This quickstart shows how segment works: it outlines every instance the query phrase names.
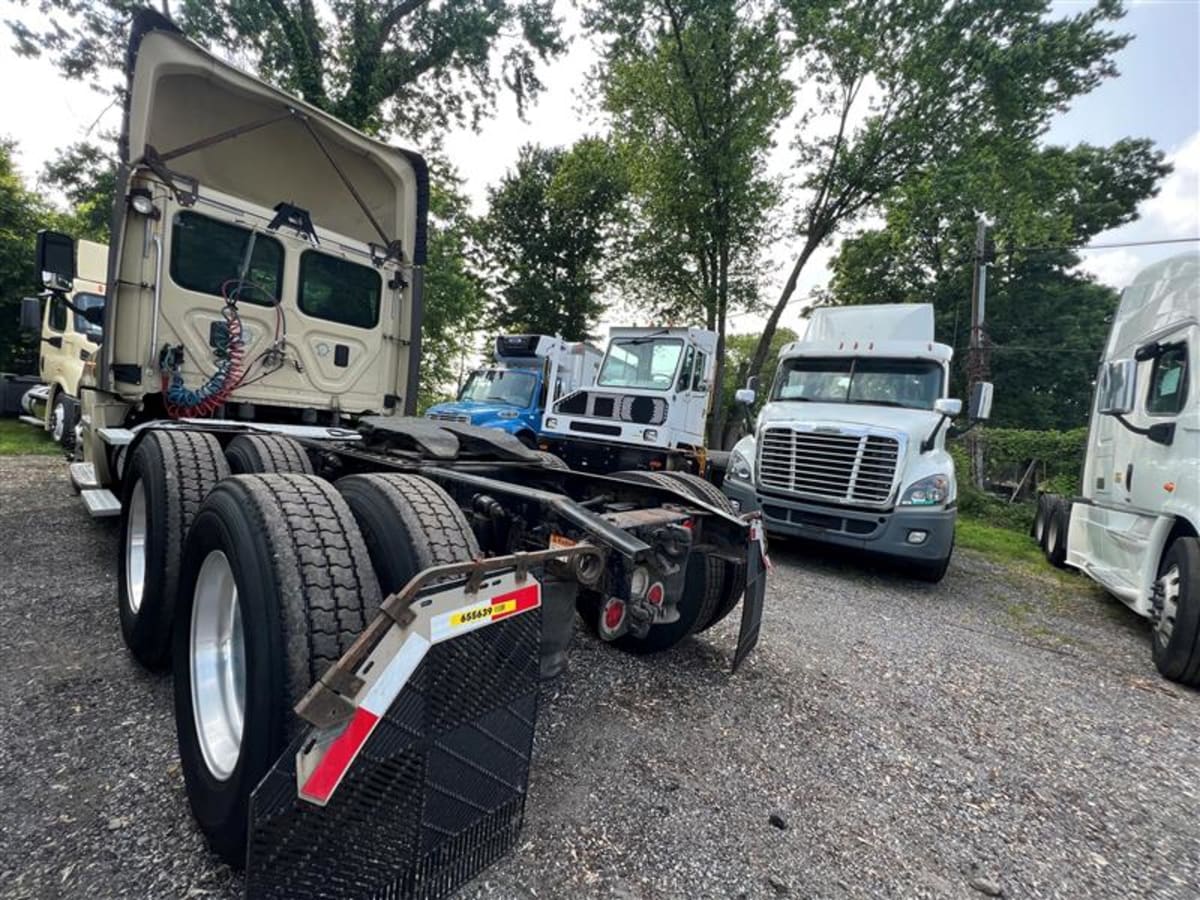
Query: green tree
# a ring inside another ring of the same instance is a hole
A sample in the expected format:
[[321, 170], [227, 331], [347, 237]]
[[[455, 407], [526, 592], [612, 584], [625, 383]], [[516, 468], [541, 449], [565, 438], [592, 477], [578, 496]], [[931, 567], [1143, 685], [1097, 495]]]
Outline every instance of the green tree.
[[528, 145], [520, 149], [516, 165], [489, 193], [488, 215], [477, 226], [477, 237], [493, 298], [488, 324], [497, 331], [557, 334], [569, 340], [585, 339], [603, 311], [602, 287], [613, 233], [620, 218], [627, 187], [621, 162], [604, 141], [586, 138], [568, 150]]
[[[597, 87], [603, 108], [611, 115], [614, 137], [629, 165], [634, 196], [632, 224], [625, 238], [623, 280], [655, 315], [667, 321], [700, 320], [718, 335], [716, 384], [724, 382], [726, 326], [730, 310], [755, 303], [764, 247], [770, 240], [768, 221], [779, 195], [779, 185], [766, 174], [766, 161], [777, 126], [791, 108], [792, 92], [786, 77], [779, 18], [769, 5], [749, 0], [620, 0], [593, 4], [585, 12], [586, 27], [606, 41]], [[715, 447], [721, 443], [728, 406], [718, 402], [710, 416], [708, 441]]]
[[434, 179], [431, 194], [422, 329], [422, 351], [417, 409], [422, 410], [444, 398], [454, 380], [463, 349], [470, 345], [474, 332], [478, 329], [486, 298], [483, 286], [468, 265], [467, 247], [473, 223], [467, 212], [467, 202], [461, 191], [461, 181], [450, 172]]
[[[514, 95], [521, 109], [542, 90], [536, 64], [562, 52], [565, 47], [550, 0], [396, 0], [384, 3], [365, 0], [332, 0], [322, 16], [313, 0], [183, 0], [173, 5], [172, 18], [186, 35], [230, 57], [252, 56], [260, 76], [363, 131], [401, 134], [407, 139], [435, 135], [454, 125], [476, 124], [494, 108], [501, 83]], [[13, 20], [9, 23], [19, 53], [33, 57], [45, 53], [52, 57], [66, 77], [94, 79], [103, 72], [121, 69], [131, 11], [142, 4], [124, 0], [42, 0], [43, 20], [38, 29]]]
[[794, 144], [804, 199], [795, 217], [797, 249], [784, 287], [774, 305], [754, 356], [757, 364], [764, 358], [780, 318], [794, 294], [799, 277], [815, 251], [849, 223], [875, 209], [896, 188], [962, 154], [964, 149], [994, 140], [1029, 140], [1041, 134], [1053, 114], [1115, 72], [1112, 56], [1130, 40], [1104, 29], [1124, 13], [1120, 0], [1098, 0], [1093, 7], [1067, 17], [1055, 17], [1050, 0], [965, 0], [952, 4], [931, 0], [787, 0], [801, 85], [813, 89], [818, 104], [801, 122]]
[[1068, 248], [1086, 243], [1093, 235], [1135, 219], [1138, 203], [1156, 193], [1158, 182], [1170, 169], [1149, 141], [1126, 139], [1106, 148], [1083, 145], [1073, 148], [1041, 147], [1032, 139], [991, 144], [909, 180], [884, 203], [884, 225], [846, 241], [835, 260], [830, 299], [837, 303], [932, 302], [936, 308], [938, 339], [956, 347], [955, 391], [964, 390], [976, 210], [985, 209], [992, 215], [999, 256], [989, 271], [986, 332], [991, 348], [993, 380], [997, 384], [992, 424], [1026, 428], [1071, 428], [1087, 421], [1092, 381], [1118, 295], [1073, 270], [1080, 258]]
[[27, 189], [12, 161], [16, 145], [11, 139], [0, 139], [0, 370], [29, 374], [36, 373], [37, 361], [37, 336], [23, 333], [18, 327], [21, 297], [36, 294], [41, 286], [36, 282], [34, 257], [37, 231], [56, 225], [54, 214], [36, 194]]
[[734, 394], [737, 389], [744, 387], [749, 377], [757, 377], [759, 385], [757, 399], [751, 414], [755, 414], [766, 402], [774, 376], [778, 357], [784, 346], [796, 340], [798, 335], [786, 326], [777, 329], [772, 341], [766, 362], [762, 369], [752, 372], [748, 369], [760, 335], [754, 333], [728, 335], [725, 346], [726, 350], [724, 376], [721, 385], [720, 402], [724, 407], [734, 411], [727, 417], [721, 446], [729, 448], [747, 431], [745, 414], [734, 406]]
[[84, 238], [104, 243], [108, 243], [113, 197], [116, 187], [116, 161], [98, 145], [79, 141], [62, 150], [44, 167], [41, 180], [49, 186], [57, 189], [65, 195], [71, 205], [71, 214], [65, 225], [75, 238]]

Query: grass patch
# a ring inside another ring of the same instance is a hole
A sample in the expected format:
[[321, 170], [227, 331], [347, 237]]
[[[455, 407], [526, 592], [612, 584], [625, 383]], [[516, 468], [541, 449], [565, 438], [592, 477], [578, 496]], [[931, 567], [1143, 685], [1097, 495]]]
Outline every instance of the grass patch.
[[1029, 564], [1040, 564], [1044, 562], [1041, 550], [1027, 532], [992, 524], [969, 516], [961, 515], [957, 521], [956, 538], [958, 545], [993, 556]]
[[45, 431], [17, 420], [18, 419], [0, 419], [0, 456], [7, 456], [27, 454], [48, 455], [60, 455], [62, 452]]

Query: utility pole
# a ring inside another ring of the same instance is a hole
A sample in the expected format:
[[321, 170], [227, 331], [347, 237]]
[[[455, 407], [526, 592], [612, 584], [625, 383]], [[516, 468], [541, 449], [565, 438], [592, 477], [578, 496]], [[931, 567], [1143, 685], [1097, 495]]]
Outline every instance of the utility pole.
[[[971, 299], [971, 321], [967, 367], [967, 399], [972, 396], [976, 384], [990, 380], [990, 363], [985, 329], [987, 270], [993, 254], [988, 236], [989, 221], [980, 213], [977, 223]], [[982, 490], [985, 486], [985, 463], [983, 442], [979, 440], [978, 432], [972, 430], [967, 436], [967, 445], [971, 462], [971, 476], [976, 487]]]

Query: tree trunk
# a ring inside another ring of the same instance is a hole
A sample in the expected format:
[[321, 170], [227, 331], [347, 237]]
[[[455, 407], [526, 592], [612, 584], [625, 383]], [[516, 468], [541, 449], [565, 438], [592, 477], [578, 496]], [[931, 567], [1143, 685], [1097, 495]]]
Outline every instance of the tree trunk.
[[752, 373], [759, 373], [765, 365], [768, 352], [780, 319], [797, 286], [799, 275], [814, 251], [819, 247], [820, 240], [814, 236], [810, 235], [793, 267], [779, 299], [773, 308], [754, 351], [748, 371]]
[[724, 449], [724, 425], [726, 414], [722, 389], [725, 367], [725, 351], [727, 320], [729, 253], [727, 245], [722, 245], [718, 267], [717, 296], [717, 318], [716, 325], [717, 339], [713, 379], [711, 387], [710, 416], [707, 431], [707, 446], [716, 449]]

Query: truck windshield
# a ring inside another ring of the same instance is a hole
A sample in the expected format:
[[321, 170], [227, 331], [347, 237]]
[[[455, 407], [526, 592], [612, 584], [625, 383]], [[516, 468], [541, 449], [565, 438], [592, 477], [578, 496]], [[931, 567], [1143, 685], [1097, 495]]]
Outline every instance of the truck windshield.
[[773, 399], [780, 400], [870, 404], [930, 410], [942, 392], [942, 367], [932, 360], [844, 358], [791, 358], [782, 363], [773, 394]]
[[519, 407], [529, 407], [536, 384], [536, 376], [532, 372], [497, 369], [475, 370], [469, 377], [459, 396], [459, 401], [490, 402], [497, 402]]
[[678, 339], [642, 337], [618, 339], [611, 342], [599, 373], [597, 385], [612, 387], [627, 387], [656, 390], [669, 390], [673, 384], [684, 342]]
[[[74, 330], [86, 336], [95, 342], [100, 342], [102, 335], [102, 329], [100, 325], [91, 323], [77, 311], [74, 315]], [[90, 293], [76, 293], [71, 302], [80, 309], [103, 309], [105, 300], [102, 295]]]

